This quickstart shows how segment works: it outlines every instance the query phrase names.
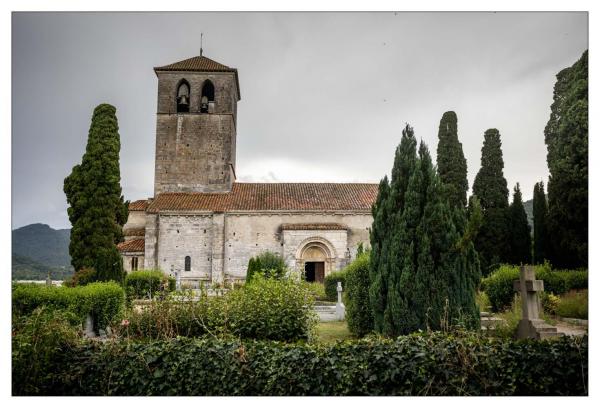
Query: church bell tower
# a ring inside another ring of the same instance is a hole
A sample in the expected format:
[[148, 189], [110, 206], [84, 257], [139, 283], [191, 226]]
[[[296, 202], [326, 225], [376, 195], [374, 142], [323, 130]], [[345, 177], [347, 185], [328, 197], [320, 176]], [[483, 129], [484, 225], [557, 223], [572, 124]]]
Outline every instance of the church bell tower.
[[157, 115], [154, 195], [167, 192], [230, 192], [235, 178], [237, 103], [240, 99], [239, 83], [237, 69], [228, 67], [203, 56], [198, 56], [164, 66], [154, 68], [158, 81], [158, 106]]

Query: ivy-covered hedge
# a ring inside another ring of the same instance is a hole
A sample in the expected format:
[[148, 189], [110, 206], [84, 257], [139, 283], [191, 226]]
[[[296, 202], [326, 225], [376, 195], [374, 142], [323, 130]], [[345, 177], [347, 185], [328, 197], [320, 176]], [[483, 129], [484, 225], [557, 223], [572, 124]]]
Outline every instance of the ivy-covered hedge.
[[155, 270], [141, 270], [128, 273], [125, 279], [125, 286], [127, 295], [129, 299], [136, 298], [134, 299], [149, 298], [161, 289], [161, 282], [165, 284], [164, 291], [171, 291], [175, 290], [176, 282], [174, 278], [164, 275], [161, 271]]
[[[510, 305], [515, 294], [513, 287], [513, 281], [518, 280], [520, 271], [518, 266], [502, 265], [490, 275], [481, 281], [481, 289], [487, 294], [494, 312], [501, 311]], [[585, 270], [552, 270], [547, 264], [535, 266], [536, 279], [540, 279], [544, 281], [544, 291], [548, 293], [559, 295], [575, 289], [586, 289], [588, 285], [588, 272]]]
[[457, 336], [436, 333], [403, 336], [393, 340], [370, 338], [354, 341], [339, 342], [332, 345], [294, 344], [260, 341], [225, 340], [212, 337], [201, 339], [180, 338], [168, 341], [87, 343], [76, 345], [69, 353], [57, 353], [53, 363], [43, 366], [52, 376], [38, 375], [42, 382], [33, 388], [27, 370], [15, 371], [20, 365], [13, 351], [13, 393], [21, 396], [25, 383], [39, 395], [280, 395], [587, 395], [588, 351], [588, 338], [565, 337], [553, 340], [535, 341], [494, 340], [472, 335]]
[[121, 315], [123, 309], [125, 297], [124, 292], [120, 285], [114, 282], [96, 282], [84, 286], [70, 287], [60, 287], [35, 284], [12, 284], [12, 307], [14, 315], [19, 316], [32, 313], [37, 308], [43, 306], [48, 309], [63, 310], [74, 314], [83, 324], [88, 314], [92, 316], [97, 329], [106, 327]]
[[341, 282], [343, 291], [345, 291], [346, 283], [346, 273], [344, 269], [340, 271], [332, 272], [324, 278], [325, 295], [328, 301], [337, 302], [337, 282]]

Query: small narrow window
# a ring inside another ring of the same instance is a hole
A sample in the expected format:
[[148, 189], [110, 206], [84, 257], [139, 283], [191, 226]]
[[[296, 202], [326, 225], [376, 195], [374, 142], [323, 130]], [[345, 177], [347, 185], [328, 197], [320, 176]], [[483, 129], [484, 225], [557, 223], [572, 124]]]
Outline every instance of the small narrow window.
[[187, 271], [191, 271], [191, 257], [186, 255], [184, 264], [184, 270]]
[[133, 271], [137, 271], [138, 269], [138, 257], [132, 257], [131, 260], [131, 270]]
[[179, 85], [177, 91], [177, 113], [185, 113], [189, 112], [190, 90], [189, 84], [184, 79]]
[[202, 88], [201, 103], [201, 113], [209, 113], [209, 106], [214, 103], [215, 98], [214, 97], [214, 86], [210, 80], [206, 80]]

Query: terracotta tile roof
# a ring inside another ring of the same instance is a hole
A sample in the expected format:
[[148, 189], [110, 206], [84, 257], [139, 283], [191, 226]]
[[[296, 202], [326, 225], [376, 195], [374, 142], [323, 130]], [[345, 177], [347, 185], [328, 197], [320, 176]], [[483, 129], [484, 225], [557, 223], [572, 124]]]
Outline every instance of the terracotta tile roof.
[[281, 224], [281, 230], [347, 230], [347, 227], [344, 225], [336, 223], [313, 223], [305, 224], [298, 223], [294, 224]]
[[145, 239], [134, 239], [136, 240], [131, 240], [123, 242], [117, 244], [117, 249], [121, 252], [144, 252], [145, 250]]
[[236, 83], [238, 91], [238, 95], [241, 99], [238, 73], [236, 68], [232, 68], [217, 62], [204, 56], [197, 56], [163, 66], [154, 68], [154, 72], [165, 71], [187, 71], [210, 72], [231, 72], [235, 74]]
[[128, 207], [129, 211], [145, 211], [148, 206], [148, 200], [135, 200], [137, 201], [130, 202]]
[[232, 191], [228, 193], [163, 193], [157, 196], [148, 207], [147, 211], [151, 213], [162, 211], [213, 211], [217, 212], [232, 211], [271, 211], [302, 210], [313, 211], [317, 210], [328, 211], [342, 210], [355, 211], [369, 211], [376, 198], [378, 188], [378, 184], [357, 183], [234, 183]]
[[126, 236], [145, 236], [145, 228], [129, 228], [125, 230], [123, 230], [123, 234]]

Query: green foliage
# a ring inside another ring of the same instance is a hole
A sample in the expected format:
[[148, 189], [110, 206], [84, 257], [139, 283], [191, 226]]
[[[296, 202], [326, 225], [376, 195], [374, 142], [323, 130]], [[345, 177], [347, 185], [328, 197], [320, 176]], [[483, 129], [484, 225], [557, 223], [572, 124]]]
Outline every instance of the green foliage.
[[[500, 311], [507, 307], [511, 302], [514, 295], [513, 285], [513, 281], [518, 280], [520, 275], [519, 266], [501, 265], [497, 270], [481, 281], [481, 287], [489, 297], [493, 311]], [[567, 292], [573, 290], [587, 289], [588, 285], [587, 275], [587, 271], [579, 270], [551, 270], [549, 264], [535, 266], [535, 271], [536, 279], [544, 280], [544, 288], [545, 292], [559, 295]]]
[[519, 322], [522, 318], [522, 303], [520, 295], [514, 293], [512, 299], [508, 307], [495, 316], [501, 319], [501, 320], [495, 327], [492, 333], [493, 337], [504, 339], [515, 339]]
[[71, 279], [68, 279], [63, 282], [63, 285], [70, 287], [88, 285], [86, 284], [91, 283], [97, 280], [97, 275], [95, 269], [90, 267], [84, 267], [78, 271], [73, 275]]
[[288, 279], [277, 280], [272, 278], [266, 279], [258, 273], [251, 282], [222, 296], [216, 297], [203, 296], [192, 301], [192, 299], [156, 301], [142, 307], [140, 311], [130, 310], [126, 317], [128, 324], [117, 328], [123, 336], [145, 339], [164, 339], [178, 336], [231, 335], [242, 338], [265, 339], [285, 341], [292, 341], [309, 338], [313, 333], [316, 322], [316, 316], [313, 311], [314, 299], [309, 285], [305, 282]]
[[78, 330], [73, 324], [73, 319], [78, 320], [72, 314], [63, 310], [48, 309], [43, 306], [35, 309], [30, 315], [14, 316], [12, 327], [12, 395], [35, 395], [51, 393], [56, 380], [52, 367], [59, 365], [62, 360], [73, 352], [77, 342], [80, 338]]
[[457, 133], [457, 117], [454, 111], [449, 111], [444, 113], [440, 121], [438, 134], [437, 157], [437, 163], [439, 176], [444, 185], [450, 204], [456, 206], [465, 207], [467, 204], [467, 192], [468, 188], [467, 171], [467, 165], [462, 148], [462, 144], [459, 141]]
[[552, 248], [548, 256], [553, 265], [563, 268], [587, 267], [588, 261], [588, 52], [587, 49], [574, 65], [559, 72], [554, 89], [554, 101], [552, 105], [550, 118], [544, 131], [546, 144], [548, 149], [547, 161], [550, 174], [548, 184], [548, 233], [551, 238]]
[[315, 300], [319, 301], [323, 301], [327, 300], [327, 298], [325, 292], [324, 284], [319, 282], [306, 282], [306, 285], [308, 289], [312, 294]]
[[98, 274], [97, 278], [104, 281], [113, 280], [121, 283], [122, 277], [121, 261], [115, 264], [118, 253], [115, 245], [123, 239], [122, 227], [127, 220], [128, 210], [121, 194], [119, 162], [120, 141], [115, 107], [103, 103], [95, 108], [89, 132], [87, 145], [81, 163], [73, 167], [71, 174], [64, 181], [64, 191], [69, 205], [68, 212], [69, 219], [72, 225], [69, 251], [74, 269], [79, 270], [84, 267], [94, 267]]
[[549, 250], [549, 238], [547, 234], [547, 216], [548, 211], [546, 198], [544, 190], [544, 184], [540, 181], [534, 185], [533, 200], [533, 243], [533, 260], [534, 264], [541, 264], [548, 258]]
[[349, 265], [345, 268], [346, 280], [345, 284], [346, 296], [346, 319], [348, 328], [353, 335], [361, 337], [373, 331], [373, 319], [369, 297], [369, 288], [370, 284], [369, 277], [369, 264], [370, 266], [369, 252], [363, 252]]
[[246, 278], [246, 282], [251, 282], [253, 279], [255, 274], [260, 273], [266, 278], [282, 279], [286, 276], [287, 268], [285, 261], [281, 255], [268, 251], [266, 251], [249, 260]]
[[542, 292], [540, 298], [542, 306], [544, 312], [551, 315], [555, 315], [557, 311], [558, 307], [560, 303], [560, 298], [552, 293], [546, 292]]
[[588, 290], [578, 292], [574, 291], [561, 296], [556, 309], [556, 315], [567, 318], [588, 319]]
[[141, 270], [128, 273], [125, 278], [125, 288], [128, 299], [134, 299], [151, 298], [155, 296], [156, 292], [161, 291], [161, 286], [163, 291], [171, 291], [175, 290], [175, 279], [171, 277], [168, 277], [158, 270]]
[[491, 303], [487, 294], [483, 291], [478, 291], [476, 295], [476, 303], [478, 307], [481, 312], [486, 312], [490, 310], [491, 308]]
[[[392, 336], [430, 328], [437, 330], [448, 324], [454, 325], [461, 321], [468, 327], [477, 327], [479, 323], [479, 312], [475, 303], [475, 290], [480, 276], [479, 263], [471, 238], [475, 231], [470, 231], [465, 207], [450, 205], [444, 194], [444, 186], [437, 174], [426, 146], [422, 142], [417, 155], [416, 142], [412, 128], [407, 125], [403, 132], [401, 143], [397, 149], [389, 188], [386, 177], [382, 180], [378, 198], [373, 209], [374, 219], [371, 237], [371, 259], [370, 298], [375, 331]], [[476, 229], [477, 220], [475, 215], [472, 219], [472, 229]]]
[[[564, 337], [548, 341], [519, 341], [491, 339], [472, 334], [451, 335], [435, 333], [404, 336], [393, 339], [371, 338], [327, 344], [284, 344], [275, 342], [209, 338], [198, 339], [182, 338], [167, 341], [96, 343], [82, 344], [67, 354], [65, 360], [47, 367], [47, 373], [53, 373], [52, 384], [43, 376], [35, 394], [46, 395], [228, 395], [259, 395], [282, 396], [319, 395], [323, 396], [366, 395], [587, 395], [588, 369], [588, 337]], [[24, 383], [24, 379], [15, 374], [13, 383]]]
[[337, 302], [337, 282], [341, 282], [343, 291], [347, 290], [346, 289], [346, 270], [345, 270], [331, 272], [331, 273], [324, 277], [324, 286], [326, 298], [328, 301]]
[[112, 282], [104, 283], [99, 282], [73, 288], [67, 287], [60, 287], [30, 284], [13, 284], [12, 291], [12, 306], [14, 316], [29, 315], [40, 306], [52, 310], [64, 310], [75, 315], [81, 325], [84, 322], [88, 314], [92, 316], [97, 329], [103, 329], [120, 317], [124, 303], [124, 290], [117, 284]]
[[483, 222], [475, 243], [481, 265], [482, 272], [485, 276], [499, 263], [505, 262], [510, 249], [510, 235], [507, 210], [508, 206], [508, 193], [507, 182], [503, 175], [504, 164], [502, 155], [500, 135], [498, 129], [489, 129], [485, 131], [481, 160], [481, 167], [476, 176], [473, 186], [473, 194], [479, 199], [483, 214]]
[[527, 221], [527, 215], [524, 208], [519, 183], [517, 183], [514, 190], [513, 200], [509, 208], [509, 224], [510, 250], [507, 256], [508, 262], [519, 265], [531, 263], [531, 235], [530, 228]]
[[73, 276], [73, 270], [70, 264], [64, 267], [53, 267], [42, 264], [28, 257], [12, 253], [12, 280], [45, 280], [49, 274], [53, 280], [64, 280]]

